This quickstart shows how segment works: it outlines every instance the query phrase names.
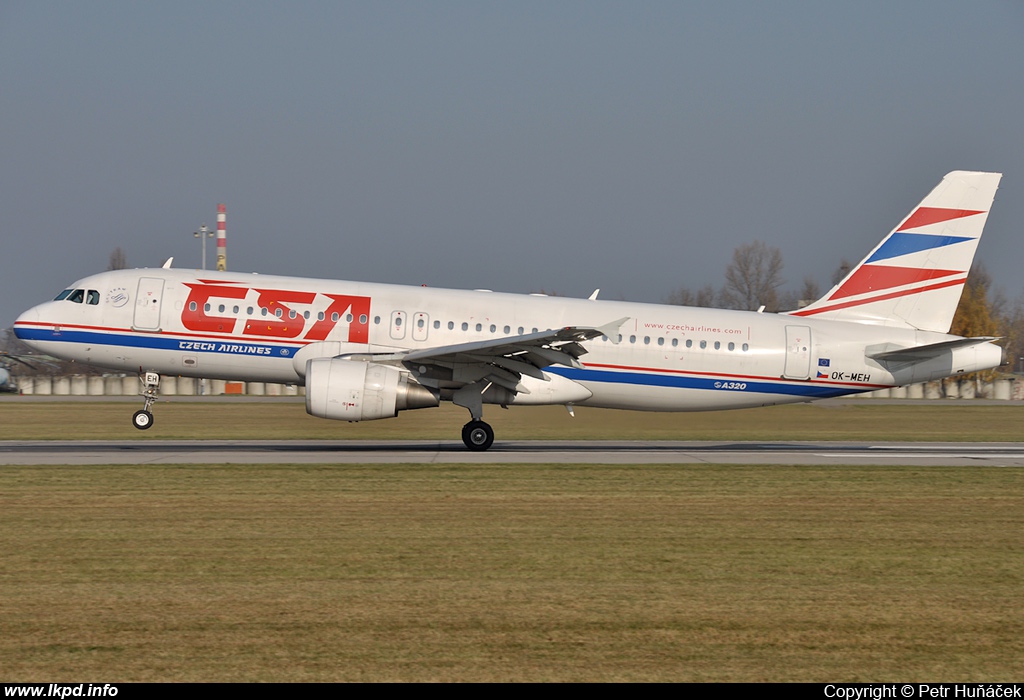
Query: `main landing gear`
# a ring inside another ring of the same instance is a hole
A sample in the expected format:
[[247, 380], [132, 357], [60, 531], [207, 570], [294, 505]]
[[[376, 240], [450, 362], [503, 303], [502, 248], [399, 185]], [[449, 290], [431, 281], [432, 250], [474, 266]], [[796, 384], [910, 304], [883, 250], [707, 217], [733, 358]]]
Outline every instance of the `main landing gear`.
[[151, 427], [154, 421], [153, 415], [150, 409], [152, 405], [158, 398], [158, 391], [160, 380], [159, 374], [154, 372], [146, 372], [140, 374], [140, 381], [143, 386], [143, 391], [139, 393], [145, 400], [144, 408], [134, 413], [132, 420], [134, 427], [140, 430], [145, 430]]
[[471, 419], [462, 429], [462, 439], [467, 448], [472, 451], [484, 451], [490, 448], [494, 441], [494, 432], [490, 425], [482, 421], [482, 395], [491, 384], [474, 383], [462, 387], [453, 394], [452, 402], [469, 410]]
[[490, 425], [480, 420], [472, 420], [464, 426], [462, 432], [462, 439], [467, 448], [472, 451], [484, 451], [492, 446], [494, 439], [494, 432]]

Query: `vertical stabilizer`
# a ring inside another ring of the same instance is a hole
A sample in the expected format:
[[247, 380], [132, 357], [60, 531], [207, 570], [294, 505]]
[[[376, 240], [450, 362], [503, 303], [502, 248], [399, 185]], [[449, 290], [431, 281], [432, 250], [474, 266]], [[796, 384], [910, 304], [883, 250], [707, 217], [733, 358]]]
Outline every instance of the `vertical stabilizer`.
[[955, 171], [945, 176], [936, 188], [863, 260], [837, 285], [819, 300], [790, 315], [903, 327], [945, 333], [949, 330], [1001, 177], [999, 173]]

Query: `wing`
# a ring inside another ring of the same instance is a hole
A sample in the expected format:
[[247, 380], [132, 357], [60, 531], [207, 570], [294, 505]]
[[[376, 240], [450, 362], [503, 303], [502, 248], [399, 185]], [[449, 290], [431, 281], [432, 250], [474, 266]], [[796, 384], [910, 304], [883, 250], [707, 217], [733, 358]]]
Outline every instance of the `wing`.
[[440, 388], [456, 389], [474, 383], [494, 384], [515, 393], [529, 393], [519, 382], [524, 375], [544, 381], [549, 380], [542, 370], [551, 365], [582, 367], [578, 359], [587, 352], [582, 342], [604, 335], [617, 344], [619, 327], [629, 318], [625, 317], [601, 327], [572, 326], [530, 334], [388, 354], [360, 355], [348, 355], [349, 359], [365, 359], [378, 363], [403, 365], [423, 384]]

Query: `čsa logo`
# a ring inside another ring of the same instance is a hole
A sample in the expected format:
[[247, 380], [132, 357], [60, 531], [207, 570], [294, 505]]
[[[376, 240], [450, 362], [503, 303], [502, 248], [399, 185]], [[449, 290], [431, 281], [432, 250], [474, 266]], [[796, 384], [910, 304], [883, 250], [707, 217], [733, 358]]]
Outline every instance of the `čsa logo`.
[[[190, 290], [181, 317], [184, 328], [195, 331], [233, 334], [238, 332], [238, 324], [244, 324], [240, 332], [244, 335], [313, 341], [325, 340], [338, 327], [348, 329], [347, 338], [333, 338], [355, 343], [367, 343], [370, 308], [370, 297], [270, 289], [261, 289], [202, 283], [184, 283]], [[245, 313], [226, 315], [226, 310], [235, 306], [254, 306], [255, 314]], [[223, 304], [225, 311], [215, 311]]]

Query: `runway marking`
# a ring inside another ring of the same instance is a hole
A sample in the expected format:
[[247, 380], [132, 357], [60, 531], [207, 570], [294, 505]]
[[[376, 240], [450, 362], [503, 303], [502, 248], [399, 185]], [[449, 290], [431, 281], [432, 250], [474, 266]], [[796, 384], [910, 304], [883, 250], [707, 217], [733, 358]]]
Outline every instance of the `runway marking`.
[[424, 464], [574, 463], [579, 464], [779, 464], [837, 466], [845, 464], [891, 465], [909, 462], [917, 466], [1024, 466], [1024, 444], [991, 443], [858, 444], [846, 443], [751, 443], [611, 441], [607, 442], [515, 441], [501, 443], [485, 453], [470, 452], [459, 442], [400, 441], [386, 442], [364, 441], [146, 441], [68, 441], [46, 442], [12, 441], [0, 442], [0, 465], [57, 464], [264, 464], [268, 463], [365, 464], [413, 463]]

